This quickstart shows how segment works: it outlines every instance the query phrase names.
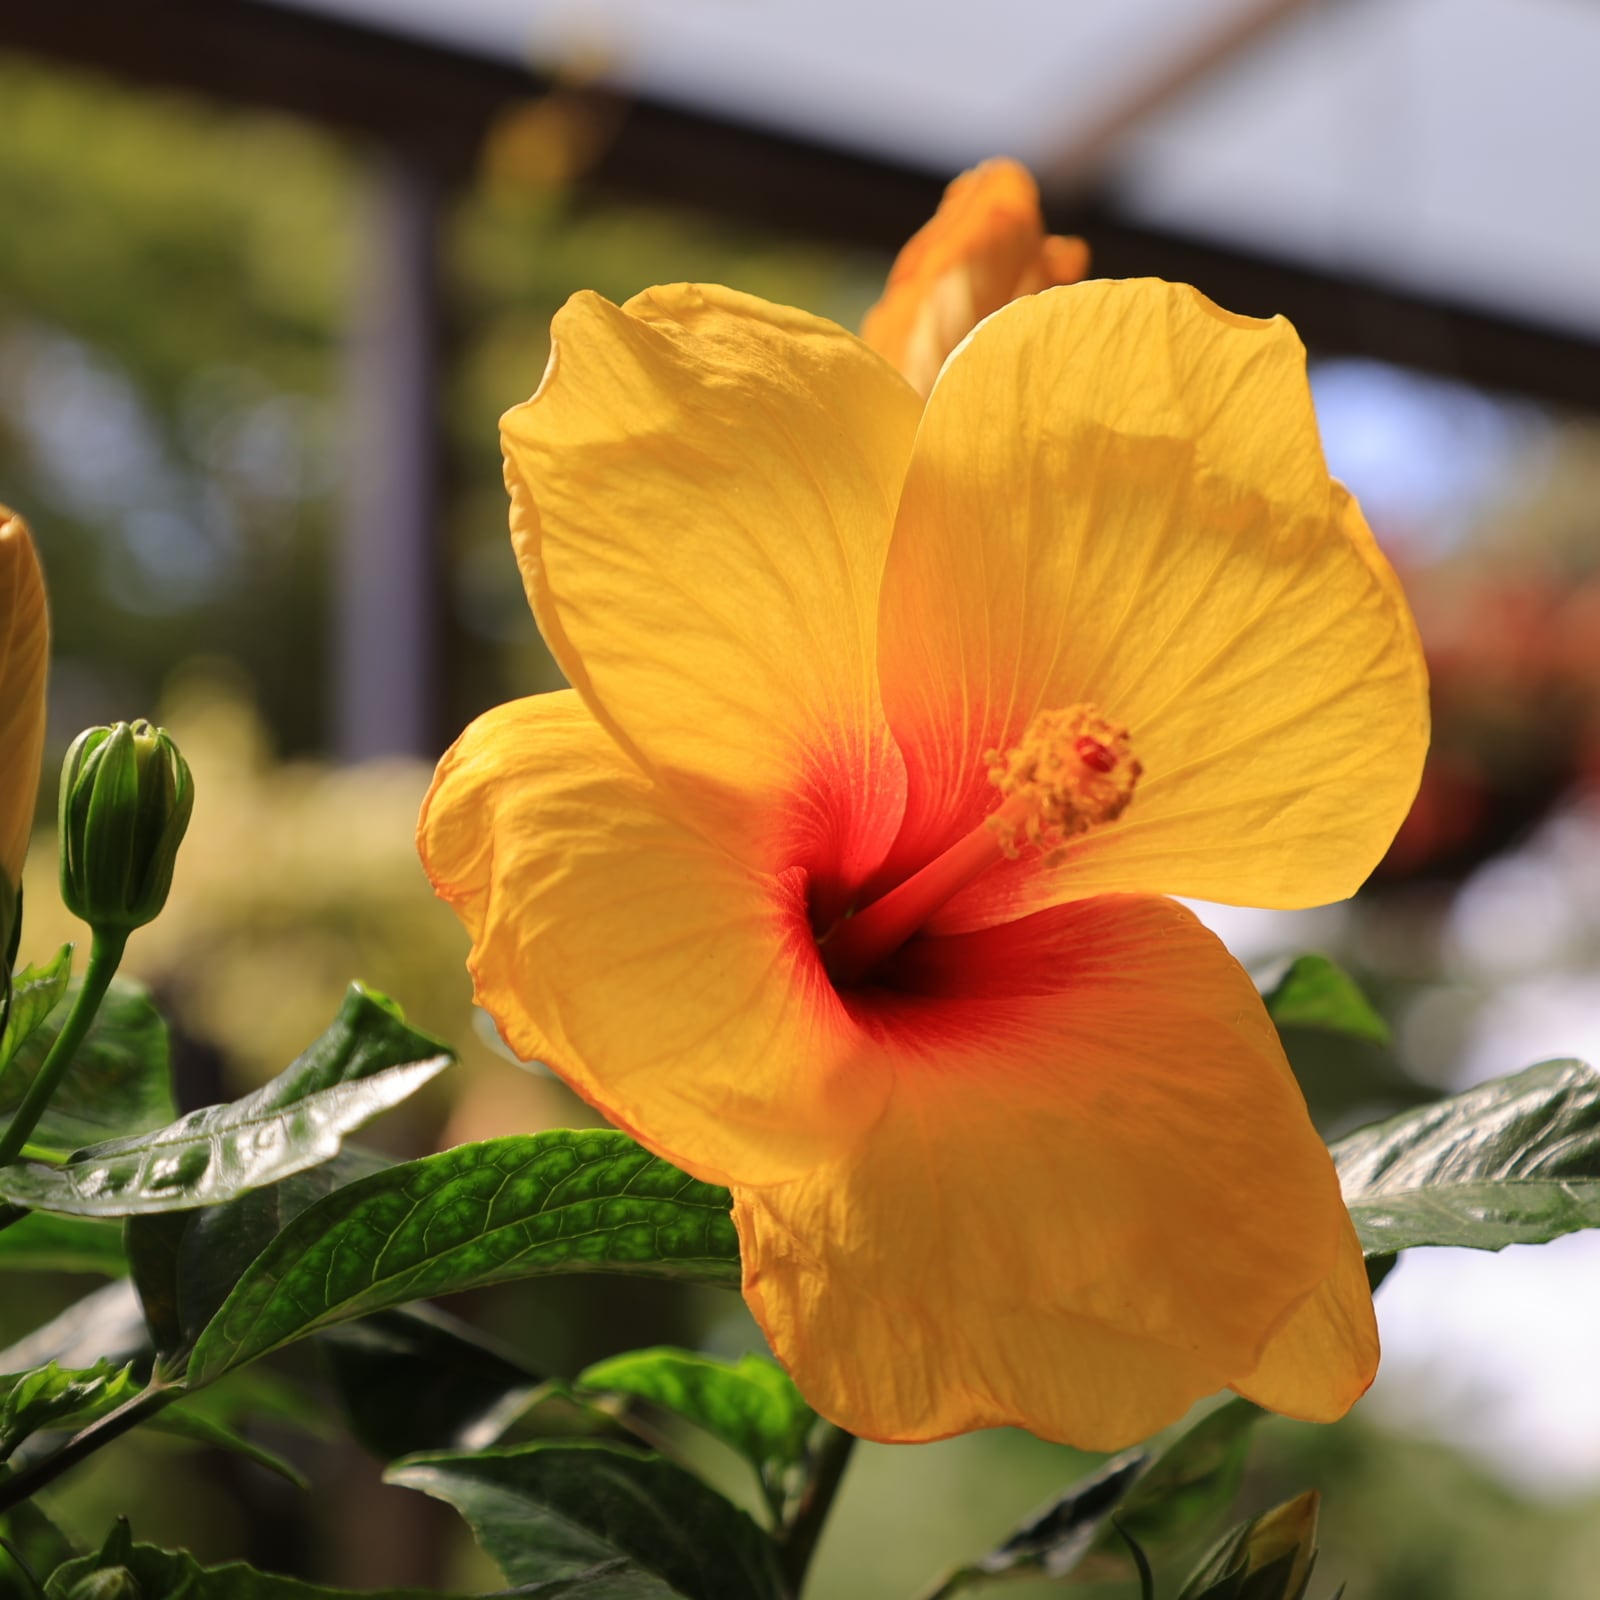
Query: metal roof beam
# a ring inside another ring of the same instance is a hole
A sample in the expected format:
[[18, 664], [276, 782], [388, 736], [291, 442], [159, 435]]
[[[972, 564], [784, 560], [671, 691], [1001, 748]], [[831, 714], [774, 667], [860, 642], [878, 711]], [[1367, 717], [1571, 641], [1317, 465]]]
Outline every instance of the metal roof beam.
[[[290, 112], [378, 140], [457, 181], [469, 177], [485, 131], [503, 110], [546, 87], [531, 71], [255, 0], [53, 0], [48, 4], [10, 7], [0, 18], [0, 48], [15, 47], [142, 81]], [[1103, 194], [1051, 207], [1053, 225], [1089, 238], [1097, 270], [1110, 276], [1157, 275], [1192, 282], [1241, 313], [1289, 315], [1313, 348], [1368, 355], [1571, 406], [1600, 409], [1600, 341], [1572, 337], [1373, 283], [1340, 279], [1283, 261], [1127, 224]], [[692, 206], [724, 218], [851, 245], [893, 250], [930, 214], [944, 186], [941, 176], [663, 106], [635, 102], [627, 108], [615, 138], [586, 181], [592, 192]], [[1256, 0], [1252, 38], [1287, 0]]]

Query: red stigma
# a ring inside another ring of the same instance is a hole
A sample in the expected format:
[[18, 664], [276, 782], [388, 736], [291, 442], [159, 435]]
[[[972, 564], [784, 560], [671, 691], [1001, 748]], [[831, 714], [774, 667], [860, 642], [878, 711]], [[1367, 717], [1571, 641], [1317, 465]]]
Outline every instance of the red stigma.
[[1098, 773], [1108, 774], [1115, 769], [1117, 762], [1115, 754], [1102, 742], [1088, 735], [1077, 737], [1074, 746], [1075, 752], [1083, 765]]

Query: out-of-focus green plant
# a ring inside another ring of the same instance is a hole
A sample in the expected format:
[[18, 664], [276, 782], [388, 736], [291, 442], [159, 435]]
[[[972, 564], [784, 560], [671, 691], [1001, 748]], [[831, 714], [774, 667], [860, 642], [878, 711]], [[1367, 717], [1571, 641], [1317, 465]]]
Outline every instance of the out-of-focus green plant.
[[195, 650], [231, 653], [261, 685], [273, 724], [296, 749], [312, 744], [322, 731], [324, 555], [332, 525], [340, 323], [348, 300], [356, 210], [350, 201], [355, 166], [338, 141], [283, 118], [239, 116], [203, 100], [135, 92], [106, 79], [53, 71], [23, 57], [0, 57], [6, 136], [0, 143], [0, 210], [29, 224], [11, 228], [0, 261], [0, 481], [42, 527], [57, 619], [57, 684], [71, 728], [154, 703], [165, 673]]
[[[0, 210], [30, 219], [0, 256], [0, 482], [48, 524], [62, 661], [71, 663], [72, 723], [111, 719], [134, 700], [154, 704], [167, 674], [197, 652], [231, 658], [249, 676], [276, 747], [299, 754], [326, 742], [327, 615], [337, 510], [338, 415], [346, 310], [358, 296], [361, 154], [307, 123], [232, 111], [198, 99], [138, 92], [19, 58], [0, 57], [6, 136], [0, 147]], [[445, 240], [445, 290], [454, 348], [442, 404], [453, 460], [441, 514], [451, 651], [441, 710], [452, 728], [512, 691], [559, 681], [528, 617], [505, 545], [494, 422], [510, 398], [531, 393], [545, 364], [549, 316], [576, 288], [593, 287], [620, 301], [655, 281], [718, 280], [854, 322], [881, 284], [884, 262], [641, 205], [604, 207], [494, 162], [452, 205]], [[73, 450], [66, 439], [91, 427], [116, 449]]]
[[[132, 945], [125, 968], [166, 996], [184, 1033], [217, 1049], [240, 1090], [259, 1084], [321, 1026], [356, 971], [387, 992], [407, 994], [410, 1013], [432, 1032], [462, 1042], [463, 1068], [457, 1083], [432, 1095], [433, 1116], [447, 1115], [451, 1142], [587, 1117], [552, 1078], [509, 1069], [491, 1036], [478, 1029], [468, 995], [454, 978], [464, 945], [453, 918], [428, 890], [409, 842], [418, 804], [431, 774], [422, 764], [397, 761], [343, 770], [304, 760], [284, 765], [271, 759], [268, 733], [235, 677], [224, 668], [200, 666], [174, 680], [162, 717], [202, 777], [165, 911]], [[26, 876], [31, 932], [41, 947], [80, 938], [83, 928], [52, 893], [54, 834], [41, 828]], [[412, 1115], [404, 1138], [414, 1148], [434, 1135]]]

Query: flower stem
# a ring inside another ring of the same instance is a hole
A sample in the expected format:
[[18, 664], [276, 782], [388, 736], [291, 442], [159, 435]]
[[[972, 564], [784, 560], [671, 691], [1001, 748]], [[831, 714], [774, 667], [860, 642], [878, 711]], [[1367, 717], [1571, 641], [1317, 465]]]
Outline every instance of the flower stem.
[[1155, 1581], [1152, 1567], [1143, 1549], [1123, 1525], [1114, 1513], [1110, 1519], [1111, 1525], [1122, 1539], [1137, 1569], [1140, 1583], [1141, 1600], [1155, 1600]]
[[122, 957], [128, 937], [126, 930], [94, 931], [88, 967], [72, 1009], [22, 1101], [0, 1139], [0, 1166], [15, 1160], [48, 1105], [98, 1011]]
[[806, 1485], [794, 1513], [780, 1536], [780, 1564], [790, 1596], [799, 1595], [807, 1571], [856, 1442], [855, 1435], [826, 1423], [826, 1432], [813, 1451]]

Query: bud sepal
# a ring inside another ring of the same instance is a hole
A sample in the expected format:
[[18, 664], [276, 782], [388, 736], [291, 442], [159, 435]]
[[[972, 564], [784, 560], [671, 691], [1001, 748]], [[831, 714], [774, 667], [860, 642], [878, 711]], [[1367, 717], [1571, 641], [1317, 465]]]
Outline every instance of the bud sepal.
[[1303, 1600], [1315, 1565], [1319, 1494], [1310, 1490], [1232, 1531], [1214, 1546], [1181, 1591], [1178, 1600]]
[[177, 852], [193, 811], [193, 783], [189, 768], [167, 731], [142, 720], [87, 729], [73, 741], [64, 763], [59, 802], [61, 894], [68, 909], [96, 930], [129, 932], [152, 921], [164, 906], [170, 889]]

